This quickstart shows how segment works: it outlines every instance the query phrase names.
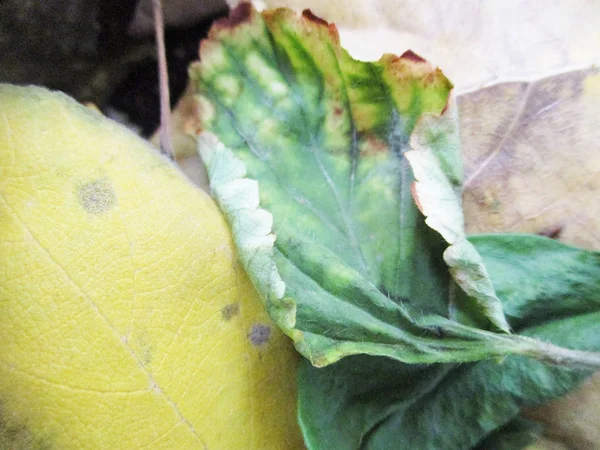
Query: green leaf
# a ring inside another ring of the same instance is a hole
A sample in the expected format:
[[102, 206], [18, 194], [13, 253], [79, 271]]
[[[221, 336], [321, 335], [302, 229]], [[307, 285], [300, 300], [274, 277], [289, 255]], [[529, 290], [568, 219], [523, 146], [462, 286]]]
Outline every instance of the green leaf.
[[469, 239], [482, 255], [485, 264], [492, 276], [492, 280], [499, 296], [502, 300], [504, 310], [512, 326], [518, 329], [552, 320], [594, 312], [600, 310], [600, 253], [576, 248], [542, 236], [519, 234], [472, 235]]
[[[442, 364], [427, 366], [407, 365], [390, 359], [357, 356], [345, 359], [326, 368], [318, 369], [305, 362], [299, 374], [299, 418], [309, 449], [377, 449], [400, 448], [437, 449], [469, 449], [482, 445], [482, 440], [516, 418], [523, 407], [541, 404], [561, 395], [580, 384], [589, 372], [556, 367], [534, 359], [511, 355], [501, 362], [489, 361], [459, 365]], [[493, 275], [493, 281], [507, 313], [511, 327], [522, 334], [559, 345], [586, 350], [600, 350], [600, 335], [597, 331], [600, 318], [600, 298], [597, 287], [600, 283], [600, 254], [573, 248], [546, 238], [527, 235], [487, 235], [470, 238]], [[568, 290], [571, 301], [564, 302]]]
[[528, 445], [533, 444], [539, 439], [543, 430], [543, 425], [520, 416], [519, 416], [506, 424], [489, 435], [478, 445], [477, 450], [516, 450], [527, 447]]
[[[441, 166], [438, 182], [450, 183], [451, 203], [435, 215], [427, 212], [429, 222], [449, 211], [454, 216], [452, 238], [437, 225], [427, 226], [412, 197], [413, 174], [405, 156], [414, 127], [424, 114], [440, 114], [448, 105], [451, 83], [438, 71], [410, 51], [399, 57], [385, 55], [377, 62], [355, 61], [340, 47], [336, 28], [306, 12], [300, 18], [285, 8], [259, 14], [246, 3], [233, 11], [228, 19], [216, 23], [201, 47], [201, 61], [190, 70], [200, 96], [198, 102], [203, 132], [198, 147], [209, 172], [211, 190], [231, 226], [242, 262], [275, 321], [294, 341], [297, 349], [315, 365], [324, 366], [345, 356], [361, 353], [386, 356], [412, 363], [472, 361], [514, 353], [542, 356], [554, 349], [528, 338], [485, 330], [509, 330], [499, 302], [476, 250], [465, 240], [457, 191], [461, 176], [457, 133], [452, 108], [439, 117], [438, 138], [430, 139], [434, 160], [422, 165], [424, 169]], [[451, 274], [465, 291], [458, 293]], [[415, 158], [426, 152], [414, 147]]]

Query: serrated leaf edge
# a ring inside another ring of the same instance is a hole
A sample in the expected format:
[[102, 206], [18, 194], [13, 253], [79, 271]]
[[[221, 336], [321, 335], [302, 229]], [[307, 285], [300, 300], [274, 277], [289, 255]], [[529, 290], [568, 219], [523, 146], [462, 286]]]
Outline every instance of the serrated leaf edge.
[[273, 215], [260, 207], [259, 192], [259, 185], [257, 181], [246, 177], [247, 171], [244, 163], [212, 133], [203, 130], [197, 137], [197, 148], [209, 174], [211, 194], [218, 204], [230, 225], [241, 263], [256, 289], [271, 316], [287, 335], [296, 340], [302, 340], [302, 333], [294, 328], [296, 319], [296, 304], [293, 299], [285, 297], [285, 284], [280, 275], [275, 263], [274, 254], [276, 236], [273, 232]]
[[[460, 155], [460, 140], [458, 130], [458, 114], [455, 102], [450, 100], [447, 108], [441, 115], [426, 114], [421, 117], [411, 136], [410, 145], [411, 149], [405, 155], [412, 169], [416, 181], [412, 186], [413, 196], [429, 227], [440, 233], [449, 245], [443, 256], [455, 281], [478, 305], [490, 322], [501, 331], [510, 333], [510, 327], [505, 317], [500, 299], [496, 295], [491, 279], [477, 250], [467, 239], [464, 227], [464, 220], [461, 197], [462, 193], [462, 164], [458, 161], [451, 161], [452, 155]], [[436, 140], [446, 139], [441, 149], [435, 149]]]

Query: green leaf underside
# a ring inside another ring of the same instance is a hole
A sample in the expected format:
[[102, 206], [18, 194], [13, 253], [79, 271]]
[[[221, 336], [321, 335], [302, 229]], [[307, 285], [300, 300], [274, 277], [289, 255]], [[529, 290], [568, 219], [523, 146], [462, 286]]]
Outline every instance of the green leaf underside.
[[[315, 365], [324, 366], [352, 354], [382, 355], [412, 363], [472, 361], [515, 353], [539, 355], [538, 343], [525, 337], [492, 332], [484, 329], [508, 330], [501, 306], [475, 248], [464, 237], [459, 196], [450, 196], [452, 211], [458, 210], [458, 235], [451, 239], [437, 226], [428, 227], [412, 199], [410, 188], [414, 180], [406, 155], [412, 131], [423, 114], [439, 114], [447, 104], [452, 84], [438, 71], [409, 51], [401, 57], [386, 55], [378, 62], [355, 62], [339, 45], [336, 30], [308, 13], [300, 17], [285, 9], [264, 12], [262, 16], [245, 4], [234, 11], [228, 20], [217, 23], [201, 47], [201, 62], [190, 70], [200, 96], [198, 102], [204, 132], [199, 139], [199, 149], [209, 172], [212, 193], [229, 221], [243, 263], [275, 322], [294, 340], [297, 349]], [[442, 155], [431, 144], [438, 165], [457, 190], [462, 176], [457, 145]], [[457, 288], [449, 273], [453, 273], [470, 297]], [[436, 216], [425, 211], [430, 224]], [[449, 139], [458, 139], [456, 127]], [[444, 121], [453, 121], [448, 112]]]
[[[564, 394], [581, 383], [587, 373], [545, 364], [537, 360], [516, 355], [507, 357], [501, 362], [487, 361], [465, 364], [408, 365], [391, 359], [355, 355], [323, 369], [316, 369], [305, 361], [299, 373], [299, 417], [308, 448], [333, 450], [354, 448], [369, 449], [410, 448], [426, 449], [521, 448], [533, 435], [526, 429], [519, 429], [506, 425], [518, 419], [521, 408], [541, 404]], [[597, 329], [600, 318], [600, 254], [569, 247], [550, 239], [527, 235], [483, 235], [470, 238], [488, 267], [512, 328], [519, 333], [558, 345], [585, 350], [600, 350], [600, 334]]]

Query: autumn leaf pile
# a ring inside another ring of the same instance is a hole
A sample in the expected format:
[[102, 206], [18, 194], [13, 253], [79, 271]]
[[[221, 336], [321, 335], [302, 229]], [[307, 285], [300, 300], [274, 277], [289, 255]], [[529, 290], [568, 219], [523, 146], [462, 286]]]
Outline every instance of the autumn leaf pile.
[[[535, 163], [541, 149], [528, 146], [536, 136], [536, 120], [552, 128], [547, 115], [567, 107], [574, 76], [499, 86], [453, 98], [453, 85], [444, 73], [413, 52], [383, 56], [376, 62], [357, 61], [343, 48], [336, 27], [306, 10], [301, 16], [286, 8], [259, 12], [244, 3], [214, 25], [189, 73], [195, 93], [195, 139], [209, 176], [211, 198], [187, 180], [176, 167], [139, 138], [66, 97], [37, 88], [0, 86], [0, 446], [11, 448], [197, 448], [422, 449], [523, 448], [537, 440], [545, 427], [523, 412], [577, 388], [600, 364], [600, 254], [545, 237], [579, 235], [572, 223], [540, 221], [529, 212], [532, 204], [567, 212], [535, 178], [560, 171], [569, 185], [560, 157], [547, 157], [547, 167]], [[512, 99], [489, 111], [481, 100], [500, 95]], [[593, 91], [596, 68], [574, 77]], [[524, 231], [545, 234], [502, 233], [471, 235], [475, 231]], [[483, 130], [494, 126], [503, 131], [494, 141]], [[584, 115], [577, 127], [589, 125]]]

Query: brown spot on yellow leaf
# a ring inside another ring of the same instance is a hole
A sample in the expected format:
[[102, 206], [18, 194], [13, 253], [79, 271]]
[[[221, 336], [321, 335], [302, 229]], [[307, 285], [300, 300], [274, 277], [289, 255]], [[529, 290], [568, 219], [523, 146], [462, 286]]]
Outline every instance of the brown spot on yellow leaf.
[[5, 407], [2, 401], [0, 401], [0, 448], [5, 449], [27, 449], [36, 450], [49, 449], [54, 447], [53, 442], [45, 436], [40, 437], [33, 434], [28, 428], [26, 424], [15, 412]]
[[233, 303], [227, 305], [221, 309], [221, 313], [222, 317], [225, 321], [229, 321], [233, 318], [239, 314], [239, 304], [237, 303]]
[[265, 344], [269, 341], [271, 334], [271, 330], [270, 326], [263, 324], [254, 324], [251, 330], [251, 332], [247, 335], [253, 345], [259, 347]]
[[77, 188], [77, 196], [80, 204], [88, 213], [98, 215], [103, 213], [112, 208], [117, 202], [117, 198], [109, 180], [105, 178], [103, 178], [81, 184]]

